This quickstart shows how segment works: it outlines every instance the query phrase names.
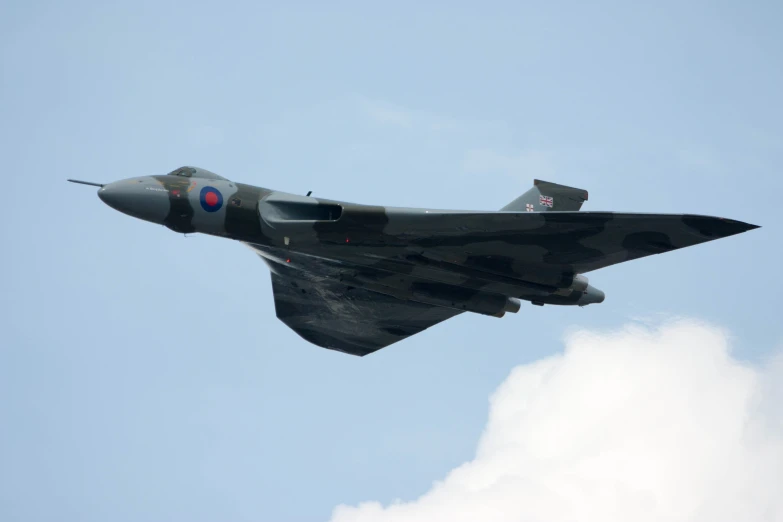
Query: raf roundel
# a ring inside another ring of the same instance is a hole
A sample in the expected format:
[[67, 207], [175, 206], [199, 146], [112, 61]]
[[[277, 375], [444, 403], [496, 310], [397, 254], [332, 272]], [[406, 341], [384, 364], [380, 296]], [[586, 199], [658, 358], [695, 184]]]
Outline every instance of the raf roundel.
[[222, 193], [215, 188], [210, 186], [206, 186], [201, 189], [200, 196], [200, 202], [203, 209], [208, 212], [216, 212], [222, 207], [223, 201]]

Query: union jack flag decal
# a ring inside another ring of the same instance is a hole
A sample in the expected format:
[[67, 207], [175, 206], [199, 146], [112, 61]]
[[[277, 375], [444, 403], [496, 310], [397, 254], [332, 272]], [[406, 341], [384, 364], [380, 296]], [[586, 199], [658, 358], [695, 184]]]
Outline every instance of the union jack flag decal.
[[531, 204], [526, 204], [526, 211], [529, 212], [533, 212], [534, 210], [534, 206]]
[[539, 197], [539, 202], [541, 206], [552, 207], [553, 207], [553, 197], [540, 195], [542, 196]]

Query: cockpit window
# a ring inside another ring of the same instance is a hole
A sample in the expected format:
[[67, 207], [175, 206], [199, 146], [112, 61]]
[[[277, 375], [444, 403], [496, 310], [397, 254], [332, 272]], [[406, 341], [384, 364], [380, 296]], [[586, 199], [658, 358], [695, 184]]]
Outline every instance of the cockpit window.
[[178, 176], [187, 177], [191, 177], [196, 173], [196, 169], [189, 167], [182, 167], [170, 173], [167, 175]]
[[168, 175], [192, 178], [190, 177], [196, 178], [220, 180], [224, 180], [228, 181], [227, 178], [220, 176], [205, 169], [197, 168], [198, 167], [183, 166], [169, 173]]

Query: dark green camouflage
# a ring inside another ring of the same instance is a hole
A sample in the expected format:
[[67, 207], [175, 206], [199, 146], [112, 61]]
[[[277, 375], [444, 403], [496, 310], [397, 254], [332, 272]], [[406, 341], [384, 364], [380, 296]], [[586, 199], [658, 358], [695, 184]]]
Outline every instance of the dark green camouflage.
[[239, 240], [253, 249], [270, 267], [277, 317], [312, 344], [356, 355], [366, 355], [465, 311], [498, 317], [519, 311], [521, 300], [540, 305], [585, 305], [602, 302], [605, 294], [588, 283], [585, 273], [619, 263], [741, 233], [758, 227], [734, 220], [698, 215], [645, 214], [578, 211], [589, 196], [584, 190], [536, 180], [533, 188], [499, 211], [457, 211], [371, 206], [297, 195], [236, 183], [203, 169], [185, 166], [167, 175], [133, 178], [101, 186], [98, 192], [102, 200], [117, 210], [185, 234], [198, 232]]

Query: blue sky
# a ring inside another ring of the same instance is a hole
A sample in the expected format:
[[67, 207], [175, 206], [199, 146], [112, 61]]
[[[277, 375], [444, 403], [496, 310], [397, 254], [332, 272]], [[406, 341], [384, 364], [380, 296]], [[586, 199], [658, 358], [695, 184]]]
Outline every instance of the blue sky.
[[[5, 279], [0, 299], [0, 520], [327, 520], [337, 504], [416, 498], [450, 470], [471, 458], [487, 421], [488, 398], [514, 367], [563, 351], [563, 335], [578, 328], [616, 329], [631, 320], [686, 316], [717, 324], [731, 332], [736, 358], [753, 363], [766, 359], [781, 342], [781, 155], [783, 139], [781, 4], [770, 2], [716, 6], [713, 2], [659, 2], [644, 7], [621, 2], [536, 4], [400, 3], [384, 8], [359, 3], [267, 5], [250, 2], [10, 2], [0, 8], [0, 144], [5, 188], [0, 225]], [[68, 184], [66, 178], [108, 181], [172, 170], [184, 164], [201, 166], [234, 180], [281, 190], [367, 203], [440, 208], [496, 209], [523, 193], [536, 177], [590, 190], [584, 210], [696, 213], [736, 218], [764, 227], [747, 234], [594, 272], [590, 281], [608, 294], [603, 304], [582, 309], [529, 306], [503, 319], [464, 315], [365, 359], [314, 348], [275, 319], [268, 270], [246, 247], [213, 237], [181, 235], [119, 214], [102, 204], [92, 189]]]

